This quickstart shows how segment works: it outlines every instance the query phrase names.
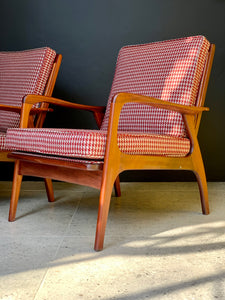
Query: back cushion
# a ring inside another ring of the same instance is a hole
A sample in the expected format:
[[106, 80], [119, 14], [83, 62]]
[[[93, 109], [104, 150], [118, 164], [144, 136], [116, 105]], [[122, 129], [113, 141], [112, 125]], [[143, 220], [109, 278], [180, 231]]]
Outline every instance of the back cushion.
[[[12, 105], [21, 107], [23, 97], [28, 94], [43, 94], [49, 76], [56, 56], [56, 52], [48, 47], [30, 50], [11, 52], [0, 52], [0, 104]], [[16, 113], [0, 111], [0, 130], [4, 131], [11, 127], [19, 127], [20, 114]]]
[[[105, 116], [102, 124], [101, 129], [106, 130], [108, 125], [109, 113], [112, 100], [115, 95], [121, 92], [131, 93], [148, 96], [163, 100], [190, 106], [195, 104], [203, 71], [210, 45], [204, 36], [194, 36], [185, 38], [164, 41], [140, 45], [123, 47], [119, 52], [115, 74], [108, 102]], [[118, 129], [122, 131], [130, 131], [143, 132], [157, 134], [165, 134], [180, 137], [186, 136], [182, 118], [179, 113], [150, 107], [145, 105], [135, 104], [126, 104], [123, 108], [120, 116], [119, 127]]]

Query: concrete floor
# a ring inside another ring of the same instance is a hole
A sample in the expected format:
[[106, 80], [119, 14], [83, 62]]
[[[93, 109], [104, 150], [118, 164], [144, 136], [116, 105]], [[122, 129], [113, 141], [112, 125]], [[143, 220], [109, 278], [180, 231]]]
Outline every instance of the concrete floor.
[[67, 300], [74, 299], [119, 299], [123, 300], [156, 299], [225, 299], [225, 183], [209, 183], [209, 193], [211, 212], [207, 217], [201, 214], [200, 202], [197, 183], [122, 183], [122, 198], [112, 197], [111, 205], [105, 240], [105, 249], [101, 252], [94, 252], [93, 248], [98, 204], [98, 191], [75, 185], [62, 183], [54, 183], [56, 202], [48, 204], [43, 182], [23, 182], [16, 220], [13, 224], [7, 221], [11, 183], [0, 181], [0, 300], [29, 299]]

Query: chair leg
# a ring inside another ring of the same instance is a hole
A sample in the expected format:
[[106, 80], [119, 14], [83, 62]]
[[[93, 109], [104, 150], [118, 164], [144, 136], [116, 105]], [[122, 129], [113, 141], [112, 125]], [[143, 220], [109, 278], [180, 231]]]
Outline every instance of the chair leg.
[[18, 200], [19, 198], [20, 190], [23, 176], [19, 174], [20, 161], [19, 163], [18, 159], [15, 163], [14, 172], [12, 189], [10, 205], [9, 214], [9, 218], [7, 219], [11, 222], [15, 220], [16, 213]]
[[208, 191], [206, 177], [204, 167], [202, 168], [204, 169], [200, 169], [197, 171], [195, 171], [195, 173], [198, 183], [200, 194], [201, 201], [202, 211], [203, 214], [207, 215], [210, 213], [209, 208], [208, 195]]
[[45, 185], [48, 199], [49, 202], [54, 202], [55, 198], [54, 200], [54, 192], [53, 187], [52, 180], [48, 178], [45, 178], [44, 181], [45, 181]]
[[103, 181], [100, 193], [99, 206], [97, 224], [96, 228], [95, 245], [94, 247], [95, 251], [101, 251], [103, 248], [104, 239], [106, 226], [108, 215], [111, 197], [113, 185], [115, 181], [115, 178], [110, 177], [112, 176], [106, 176], [109, 178], [105, 178]]
[[204, 165], [199, 147], [197, 148], [196, 146], [196, 150], [193, 162], [194, 168], [194, 172], [197, 179], [198, 184], [199, 188], [201, 201], [202, 211], [203, 214], [207, 215], [211, 212], [209, 210], [208, 193], [207, 182], [206, 178]]
[[115, 193], [116, 197], [120, 197], [121, 195], [120, 182], [119, 175], [118, 175], [115, 181], [114, 185]]

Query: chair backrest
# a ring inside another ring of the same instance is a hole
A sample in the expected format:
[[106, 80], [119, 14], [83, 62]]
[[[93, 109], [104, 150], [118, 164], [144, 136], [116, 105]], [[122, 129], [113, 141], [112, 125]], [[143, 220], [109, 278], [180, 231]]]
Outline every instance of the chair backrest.
[[[101, 127], [102, 131], [107, 129], [111, 102], [114, 96], [121, 92], [125, 92], [154, 97], [155, 98], [189, 106], [195, 105], [202, 76], [205, 64], [207, 60], [210, 44], [204, 36], [194, 36], [190, 37], [170, 40], [146, 44], [123, 47], [119, 52], [116, 69], [104, 119]], [[186, 136], [182, 116], [178, 113], [138, 104], [126, 104], [123, 108], [120, 117], [118, 130], [127, 131], [146, 132], [156, 134], [165, 134], [180, 137]]]
[[[44, 93], [47, 81], [51, 72], [56, 55], [55, 51], [47, 47], [28, 50], [11, 52], [0, 52], [0, 104], [11, 105], [21, 107], [23, 97], [28, 94], [37, 94], [41, 95]], [[0, 130], [5, 131], [9, 128], [19, 127], [20, 118], [20, 114], [12, 112], [0, 111]]]

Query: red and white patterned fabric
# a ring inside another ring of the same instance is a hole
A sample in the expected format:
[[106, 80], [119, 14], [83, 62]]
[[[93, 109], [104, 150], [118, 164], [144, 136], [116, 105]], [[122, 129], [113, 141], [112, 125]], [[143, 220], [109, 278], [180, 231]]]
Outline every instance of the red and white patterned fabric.
[[[15, 150], [39, 153], [45, 154], [58, 155], [69, 157], [85, 158], [92, 159], [102, 159], [104, 158], [107, 135], [107, 131], [99, 130], [66, 129], [50, 129], [46, 128], [34, 129], [17, 129], [9, 129], [7, 133], [6, 143], [6, 147], [11, 150]], [[142, 155], [147, 154], [152, 155], [175, 156], [184, 156], [188, 154], [190, 150], [190, 142], [188, 138], [180, 138], [162, 135], [155, 135], [143, 133], [129, 132], [118, 132], [118, 145], [121, 151], [128, 154], [138, 154]]]
[[[0, 52], [0, 104], [17, 106], [21, 107], [23, 97], [28, 94], [43, 94], [49, 76], [56, 56], [56, 52], [47, 47], [21, 51]], [[0, 110], [0, 131], [5, 131], [7, 128], [18, 127], [20, 117], [19, 113], [7, 112]]]
[[[210, 44], [205, 37], [201, 36], [189, 37], [141, 45], [129, 46], [122, 48], [119, 53], [115, 74], [109, 98], [105, 116], [101, 129], [107, 130], [111, 102], [114, 96], [121, 92], [131, 93], [148, 96], [176, 103], [190, 106], [195, 104], [199, 86], [208, 52]], [[181, 115], [178, 113], [142, 105], [138, 104], [126, 104], [122, 110], [118, 130], [125, 131], [134, 131], [158, 134], [165, 134], [180, 137], [186, 136]]]

